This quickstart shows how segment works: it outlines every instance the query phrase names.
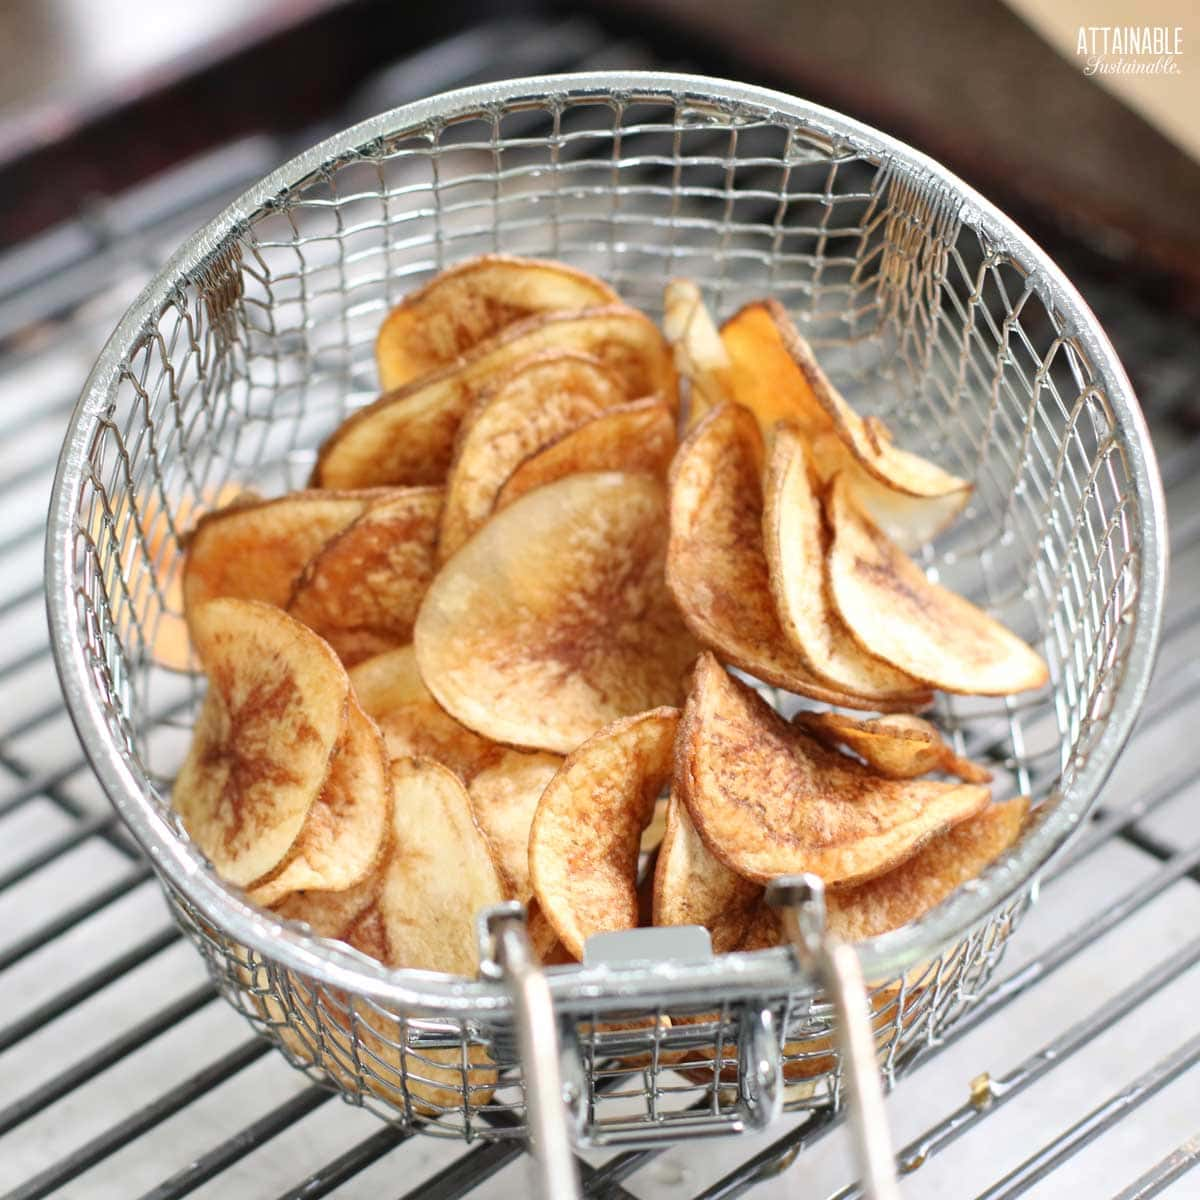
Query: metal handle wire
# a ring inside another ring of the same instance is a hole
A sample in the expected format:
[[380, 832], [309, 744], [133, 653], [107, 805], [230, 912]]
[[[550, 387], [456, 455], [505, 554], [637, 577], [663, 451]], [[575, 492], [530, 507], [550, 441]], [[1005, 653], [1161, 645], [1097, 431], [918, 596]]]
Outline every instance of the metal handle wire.
[[835, 1030], [850, 1096], [849, 1116], [866, 1200], [901, 1200], [895, 1169], [895, 1157], [888, 1125], [864, 982], [856, 953], [825, 931], [824, 881], [813, 874], [779, 877], [767, 889], [767, 902], [781, 909], [783, 930], [802, 968], [818, 975], [832, 999], [836, 1015]]
[[581, 1196], [579, 1173], [571, 1143], [566, 1115], [560, 1044], [557, 1032], [557, 1020], [550, 992], [526, 931], [525, 914], [520, 905], [512, 902], [486, 911], [482, 918], [492, 946], [491, 955], [500, 976], [510, 988], [513, 1000], [518, 1047], [524, 1075], [524, 1087], [532, 1158], [540, 1177], [540, 1193], [547, 1200], [578, 1200]]

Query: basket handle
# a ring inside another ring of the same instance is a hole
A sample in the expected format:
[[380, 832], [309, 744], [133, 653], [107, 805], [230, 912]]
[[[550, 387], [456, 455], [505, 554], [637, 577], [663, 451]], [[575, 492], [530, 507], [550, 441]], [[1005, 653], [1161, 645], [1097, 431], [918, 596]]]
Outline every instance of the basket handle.
[[835, 1011], [838, 1047], [849, 1086], [850, 1119], [865, 1200], [900, 1200], [893, 1149], [884, 1104], [883, 1090], [876, 1061], [875, 1046], [861, 967], [854, 949], [826, 932], [823, 880], [811, 874], [778, 877], [768, 885], [766, 897], [769, 904], [781, 909], [783, 929], [803, 970], [816, 974], [831, 997]]
[[518, 902], [509, 902], [484, 911], [481, 917], [489, 952], [484, 960], [509, 987], [513, 1000], [518, 1047], [524, 1078], [531, 1153], [540, 1175], [540, 1194], [548, 1200], [578, 1200], [581, 1196], [579, 1173], [570, 1138], [558, 1027], [550, 990], [528, 938], [525, 911]]

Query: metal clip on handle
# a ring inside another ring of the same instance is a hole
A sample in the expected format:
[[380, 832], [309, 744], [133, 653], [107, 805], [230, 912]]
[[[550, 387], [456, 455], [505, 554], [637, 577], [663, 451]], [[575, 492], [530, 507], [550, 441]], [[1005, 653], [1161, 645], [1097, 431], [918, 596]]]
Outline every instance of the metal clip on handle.
[[482, 970], [508, 983], [513, 999], [518, 1048], [524, 1076], [527, 1113], [532, 1155], [540, 1173], [541, 1195], [549, 1200], [578, 1200], [581, 1196], [579, 1174], [570, 1139], [558, 1028], [549, 987], [528, 938], [524, 908], [512, 901], [486, 910], [480, 916], [486, 953], [481, 954]]
[[851, 947], [826, 934], [823, 880], [813, 874], [780, 877], [769, 883], [766, 896], [770, 904], [781, 909], [783, 929], [802, 967], [818, 976], [833, 1001], [836, 1017], [836, 1035], [849, 1091], [850, 1120], [862, 1177], [863, 1192], [867, 1200], [900, 1200], [894, 1156], [887, 1120], [864, 981], [856, 953]]

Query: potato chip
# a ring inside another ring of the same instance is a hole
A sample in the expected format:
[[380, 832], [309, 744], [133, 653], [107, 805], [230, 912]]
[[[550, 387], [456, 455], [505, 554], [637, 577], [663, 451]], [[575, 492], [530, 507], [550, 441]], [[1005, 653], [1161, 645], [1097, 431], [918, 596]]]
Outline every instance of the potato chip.
[[[806, 1036], [785, 1042], [782, 1048], [782, 1072], [785, 1085], [790, 1085], [786, 1096], [795, 1095], [793, 1088], [835, 1070], [838, 1064], [834, 1053], [836, 1040], [831, 1036], [811, 1033]], [[736, 1084], [738, 1080], [738, 1046], [735, 1038], [727, 1037], [722, 1047], [720, 1067], [716, 1066], [713, 1048], [705, 1047], [686, 1052], [676, 1070], [691, 1082], [706, 1086]], [[896, 1023], [899, 989], [892, 987], [870, 995], [868, 1001], [876, 1050], [881, 1059], [892, 1040]], [[714, 1012], [690, 1018], [672, 1017], [672, 1024], [716, 1024], [719, 1015]], [[779, 938], [737, 948], [743, 951], [763, 949], [779, 944]], [[910, 991], [906, 1006], [912, 1011], [914, 993]], [[768, 909], [762, 911], [776, 921]], [[811, 1091], [803, 1090], [800, 1095], [811, 1095]]]
[[[392, 809], [391, 856], [384, 866], [377, 902], [378, 924], [373, 924], [370, 908], [346, 940], [390, 966], [415, 968], [471, 977], [478, 972], [478, 951], [475, 922], [479, 910], [502, 901], [503, 889], [485, 839], [473, 818], [470, 802], [461, 780], [447, 768], [429, 759], [403, 759], [391, 763]], [[375, 929], [369, 938], [364, 930]]]
[[400, 488], [371, 504], [365, 512], [324, 546], [309, 562], [296, 581], [287, 604], [288, 611], [328, 641], [348, 667], [380, 652], [409, 643], [417, 611], [435, 571], [435, 546], [444, 490], [439, 487]]
[[449, 363], [512, 324], [537, 313], [558, 309], [575, 309], [618, 302], [618, 296], [599, 279], [561, 263], [495, 254], [469, 260], [443, 271], [421, 289], [408, 295], [384, 320], [376, 340], [376, 357], [382, 390], [390, 390]]
[[568, 951], [581, 959], [585, 942], [593, 934], [637, 927], [638, 921], [637, 870], [641, 835], [652, 819], [657, 798], [670, 778], [679, 711], [665, 707], [620, 719], [598, 732], [571, 754], [543, 792], [534, 817], [529, 844], [530, 873], [538, 903]]
[[658, 854], [653, 889], [653, 924], [658, 925], [703, 925], [710, 931], [713, 951], [718, 954], [741, 949], [748, 928], [763, 903], [764, 888], [761, 884], [742, 878], [710, 854], [693, 825], [684, 802], [674, 793], [669, 802], [666, 832]]
[[[249, 1001], [293, 1058], [305, 1064], [315, 1064], [350, 1094], [372, 1095], [396, 1106], [404, 1115], [439, 1116], [446, 1112], [462, 1113], [465, 1092], [474, 1106], [488, 1104], [498, 1075], [484, 1047], [470, 1043], [465, 1052], [459, 1048], [417, 1048], [411, 1045], [411, 1026], [373, 1001], [363, 1000], [338, 989], [314, 985], [311, 979], [288, 970], [279, 984], [270, 984], [295, 1001], [290, 1011], [242, 965], [235, 968]], [[379, 945], [380, 917], [376, 908], [351, 922], [345, 936], [363, 953]]]
[[[324, 1065], [352, 1092], [357, 1090], [360, 1064], [363, 1090], [394, 1105], [407, 1116], [434, 1117], [461, 1115], [468, 1099], [473, 1108], [490, 1103], [499, 1073], [484, 1047], [470, 1042], [465, 1051], [458, 1047], [417, 1047], [411, 1044], [411, 1028], [404, 1019], [359, 1000], [353, 1026], [358, 1046], [351, 1045], [349, 1016], [335, 1004], [326, 1004], [327, 1030]], [[376, 930], [370, 927], [379, 923], [378, 913], [371, 912], [351, 931], [351, 944], [368, 954], [366, 947], [377, 944]]]
[[783, 306], [771, 298], [746, 305], [722, 328], [722, 340], [733, 364], [732, 375], [734, 398], [755, 413], [765, 436], [780, 419], [793, 423], [807, 441], [831, 431], [840, 439], [847, 453], [881, 484], [909, 496], [940, 497], [958, 493], [964, 504], [971, 485], [923, 458], [894, 446], [886, 427], [875, 417], [861, 418], [833, 386], [817, 362], [811, 348], [796, 329]]
[[310, 491], [296, 492], [270, 500], [240, 503], [204, 515], [187, 538], [183, 583], [185, 611], [189, 614], [205, 602], [220, 597], [261, 601], [282, 608], [288, 604], [294, 585], [307, 563], [331, 540], [361, 516], [380, 493], [338, 493]]
[[281, 864], [246, 891], [250, 901], [265, 906], [276, 904], [284, 897], [299, 890], [341, 891], [363, 882], [378, 863], [390, 819], [390, 783], [384, 742], [377, 728], [352, 697], [348, 705], [346, 734], [333, 753], [326, 781], [299, 834]]
[[[413, 648], [409, 646], [362, 662], [349, 673], [360, 702], [378, 721], [391, 758], [427, 757], [451, 768], [467, 785], [474, 817], [489, 844], [507, 896], [527, 902], [531, 894], [528, 879], [528, 843], [530, 822], [540, 793], [561, 762], [559, 756], [536, 752], [522, 752], [499, 746], [465, 728], [441, 708], [427, 690], [417, 670]], [[540, 953], [546, 953], [558, 938], [552, 932], [538, 943]]]
[[542, 965], [562, 965], [579, 961], [563, 947], [554, 928], [542, 911], [535, 895], [531, 895], [530, 899], [525, 903], [527, 933], [532, 947]]
[[865, 649], [911, 675], [946, 691], [970, 694], [1005, 695], [1043, 686], [1048, 680], [1047, 666], [1041, 656], [1007, 628], [962, 597], [928, 580], [920, 568], [874, 525], [853, 500], [842, 476], [834, 477], [825, 502], [834, 535], [828, 561], [833, 601], [846, 625]]
[[688, 380], [691, 388], [688, 427], [693, 429], [711, 408], [734, 398], [731, 361], [714, 322], [704, 304], [700, 289], [692, 280], [674, 279], [668, 282], [664, 291], [664, 333], [674, 352], [676, 367], [681, 377]]
[[[382, 880], [382, 865], [391, 857], [387, 830], [380, 849], [379, 861], [362, 881], [345, 889], [336, 891], [314, 890], [303, 890], [292, 892], [270, 907], [281, 918], [307, 923], [317, 936], [343, 941], [349, 929], [363, 912], [375, 903]], [[390, 819], [390, 797], [387, 815]]]
[[522, 461], [606, 408], [627, 399], [620, 379], [590, 355], [557, 351], [524, 360], [482, 394], [476, 408], [465, 417], [458, 434], [448, 477], [438, 545], [439, 561], [445, 561], [489, 518], [503, 483]]
[[752, 414], [737, 404], [725, 404], [714, 410], [681, 445], [671, 469], [670, 536], [667, 553], [667, 582], [689, 629], [702, 641], [718, 651], [724, 659], [764, 681], [825, 702], [853, 707], [876, 708], [878, 702], [846, 693], [818, 681], [784, 633], [775, 610], [763, 540], [762, 442]]
[[542, 792], [562, 764], [562, 757], [546, 753], [503, 750], [496, 762], [483, 768], [468, 781], [468, 792], [474, 817], [488, 843], [505, 888], [506, 896], [527, 904], [532, 896], [528, 852], [531, 824]]
[[974, 878], [1016, 843], [1030, 806], [1027, 796], [991, 805], [930, 841], [912, 857], [884, 875], [857, 885], [830, 889], [826, 895], [827, 929], [845, 941], [858, 942], [898, 928], [928, 913], [960, 885]]
[[987, 783], [992, 777], [988, 770], [956, 754], [942, 738], [936, 727], [922, 718], [906, 714], [893, 714], [871, 720], [857, 720], [844, 715], [826, 712], [800, 712], [794, 716], [793, 723], [828, 746], [842, 745], [854, 751], [877, 773], [895, 779], [911, 779], [936, 771], [954, 775], [966, 782]]
[[[926, 843], [916, 854], [890, 871], [861, 883], [831, 887], [825, 894], [827, 930], [847, 943], [862, 941], [899, 928], [926, 914], [964, 883], [976, 877], [1016, 842], [1029, 809], [1029, 797], [991, 804]], [[738, 950], [757, 950], [780, 944], [783, 939], [779, 913], [763, 903], [753, 912]], [[875, 992], [876, 1010], [897, 997], [896, 985]], [[923, 964], [907, 972], [909, 989], [918, 987], [926, 968]]]
[[571, 474], [609, 470], [644, 472], [665, 478], [676, 447], [676, 421], [672, 410], [658, 398], [650, 397], [616, 406], [595, 416], [527, 458], [515, 468], [503, 485], [496, 500], [496, 510], [502, 509], [528, 492]]
[[838, 472], [843, 474], [854, 498], [877, 525], [904, 550], [913, 551], [935, 538], [955, 521], [969, 500], [969, 491], [962, 490], [933, 497], [907, 495], [883, 484], [868, 472], [847, 451], [837, 433], [829, 432], [812, 438], [808, 445], [817, 477], [824, 485]]
[[524, 360], [547, 351], [574, 351], [594, 356], [621, 380], [626, 396], [659, 394], [676, 403], [676, 381], [670, 351], [657, 328], [645, 315], [618, 303], [600, 307], [538, 314], [505, 328], [497, 337], [480, 344], [460, 360], [380, 397], [375, 403], [352, 414], [322, 445], [313, 474], [312, 487], [334, 488], [443, 483], [449, 468], [459, 425], [485, 389]]
[[[186, 536], [174, 536], [191, 525], [197, 510], [207, 511], [260, 501], [259, 496], [232, 482], [217, 488], [204, 488], [198, 499], [188, 495], [181, 497], [172, 515], [157, 490], [148, 496], [136, 521], [144, 537], [123, 536], [133, 518], [134, 503], [131, 497], [118, 497], [110, 512], [106, 506], [94, 509], [89, 525], [90, 536], [98, 545], [109, 536], [105, 531], [111, 524], [122, 553], [111, 562], [110, 570], [118, 573], [131, 587], [131, 600], [140, 632], [146, 639], [145, 652], [155, 664], [176, 671], [188, 671], [193, 665], [189, 636], [184, 618], [183, 578]], [[140, 568], [143, 563], [150, 567], [151, 575]]]
[[825, 567], [827, 535], [819, 502], [810, 482], [809, 466], [803, 442], [794, 427], [780, 423], [774, 432], [764, 480], [763, 536], [771, 590], [780, 626], [813, 673], [834, 687], [875, 701], [878, 707], [919, 707], [932, 701], [930, 691], [918, 681], [863, 651], [848, 631], [829, 600]]
[[278, 609], [252, 600], [218, 599], [191, 612], [195, 650], [209, 678], [209, 690], [194, 730], [192, 744], [175, 782], [172, 801], [192, 839], [226, 881], [244, 886], [264, 877], [282, 861], [298, 837], [326, 781], [333, 753], [345, 730], [350, 684], [340, 661], [320, 638]]
[[419, 672], [436, 700], [459, 721], [494, 741], [566, 754], [611, 720], [682, 699], [682, 678], [698, 649], [680, 620], [662, 577], [667, 527], [664, 485], [649, 476], [610, 472], [570, 476], [526, 495], [494, 517], [440, 572], [427, 594], [416, 623], [414, 642]]
[[730, 677], [710, 653], [698, 661], [679, 736], [676, 784], [696, 828], [711, 853], [743, 877], [765, 883], [777, 875], [813, 872], [830, 884], [862, 880], [879, 875], [913, 855], [927, 840], [979, 811], [989, 801], [987, 787], [922, 780], [894, 781], [877, 776], [854, 760], [827, 749], [787, 723], [751, 689]]
[[383, 735], [389, 758], [426, 757], [438, 761], [469, 782], [479, 771], [500, 760], [505, 749], [466, 728], [447, 713], [430, 694], [419, 674], [413, 647], [409, 645], [365, 660], [352, 668], [349, 674], [356, 696], [366, 712], [376, 721]]

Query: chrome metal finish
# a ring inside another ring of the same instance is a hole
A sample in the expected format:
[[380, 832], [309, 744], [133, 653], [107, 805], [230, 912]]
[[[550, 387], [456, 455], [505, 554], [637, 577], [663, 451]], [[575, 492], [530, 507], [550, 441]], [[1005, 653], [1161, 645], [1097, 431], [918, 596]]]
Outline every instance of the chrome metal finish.
[[557, 1021], [549, 989], [528, 939], [523, 912], [501, 907], [483, 915], [494, 945], [494, 960], [500, 970], [500, 979], [512, 990], [518, 1044], [524, 1072], [531, 1154], [539, 1172], [541, 1195], [548, 1200], [571, 1200], [580, 1196], [579, 1175], [569, 1136], [565, 1107], [577, 1108], [582, 1098], [573, 1082], [574, 1095], [566, 1095], [560, 1061], [561, 1049], [557, 1032]]
[[738, 1086], [746, 1116], [746, 1128], [763, 1130], [782, 1113], [784, 1087], [780, 1045], [774, 1015], [769, 1008], [755, 1009], [749, 1005], [743, 1015], [738, 1044]]
[[850, 1094], [849, 1114], [866, 1200], [899, 1200], [900, 1194], [895, 1171], [895, 1158], [885, 1110], [883, 1090], [876, 1062], [876, 1050], [863, 977], [853, 950], [828, 934], [825, 927], [824, 882], [816, 875], [803, 875], [777, 878], [767, 887], [766, 900], [781, 910], [782, 927], [802, 969], [819, 977], [832, 1000], [836, 1015], [835, 1030]]
[[[942, 700], [936, 716], [963, 750], [989, 758], [999, 795], [1030, 792], [1038, 815], [1010, 856], [920, 921], [855, 949], [876, 1003], [877, 1050], [889, 1083], [949, 1032], [984, 988], [1046, 862], [1085, 818], [1142, 704], [1157, 643], [1166, 559], [1161, 489], [1142, 417], [1124, 374], [1094, 318], [1051, 260], [1002, 214], [936, 163], [859, 123], [775, 92], [689, 75], [600, 71], [465, 88], [397, 109], [338, 134], [266, 177], [179, 249], [133, 304], [99, 357], [69, 428], [51, 503], [46, 569], [52, 640], [68, 706], [102, 786], [162, 880], [178, 925], [202, 953], [216, 989], [311, 1075], [402, 1127], [459, 1138], [514, 1139], [526, 1129], [519, 1062], [505, 1055], [517, 1014], [504, 983], [391, 970], [255, 909], [213, 875], [172, 818], [168, 789], [191, 723], [198, 683], [155, 664], [158, 631], [178, 621], [178, 534], [226, 483], [252, 477], [260, 491], [299, 485], [323, 435], [374, 394], [372, 334], [389, 303], [451, 261], [491, 248], [556, 256], [599, 271], [632, 301], [655, 310], [666, 277], [693, 273], [720, 315], [765, 290], [786, 303], [855, 401], [887, 417], [900, 440], [974, 479], [975, 497], [959, 528], [930, 551], [925, 567], [1001, 615], [1044, 649], [1054, 676], [1045, 692], [1006, 701]], [[547, 971], [546, 984], [583, 1057], [587, 1136], [597, 1141], [745, 1129], [739, 1038], [745, 1011], [770, 1011], [785, 1073], [809, 1082], [787, 1092], [785, 1110], [824, 1113], [840, 1104], [831, 1008], [811, 988], [798, 988], [792, 955], [780, 949], [701, 962], [604, 963]], [[637, 1089], [617, 1088], [630, 1060], [645, 1061]], [[496, 1053], [496, 1088], [478, 1058]], [[28, 795], [55, 780], [31, 778]]]

